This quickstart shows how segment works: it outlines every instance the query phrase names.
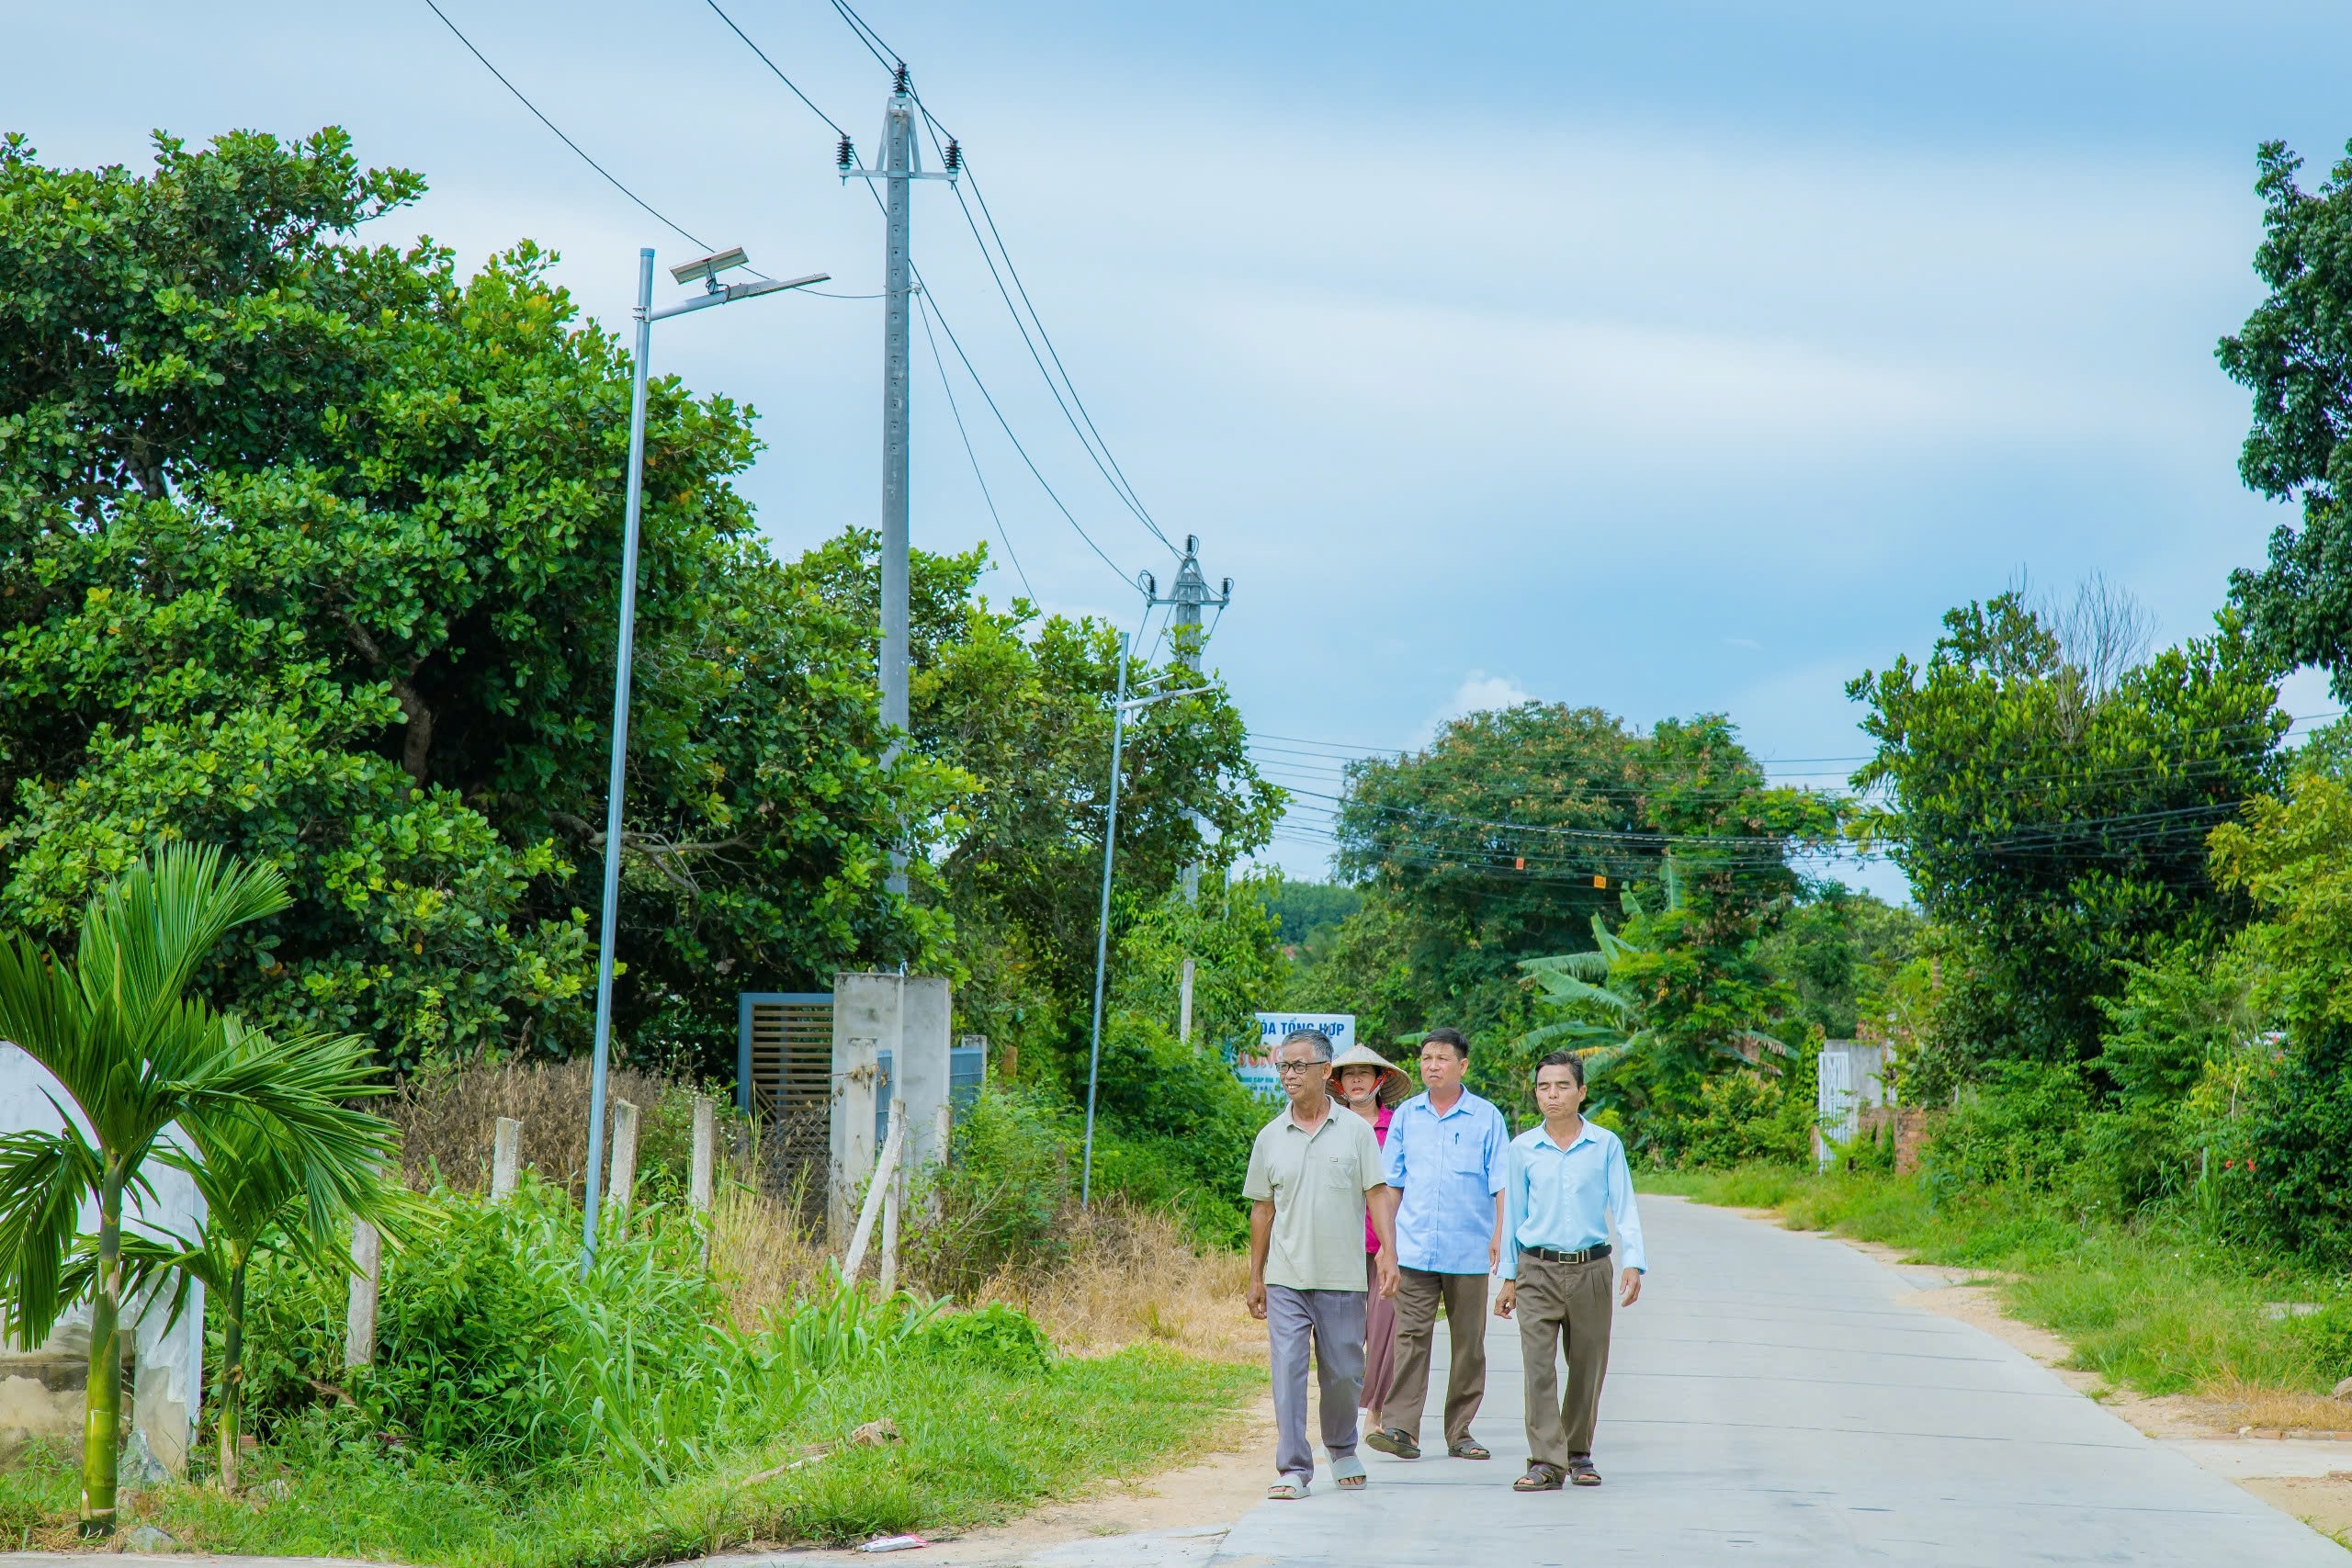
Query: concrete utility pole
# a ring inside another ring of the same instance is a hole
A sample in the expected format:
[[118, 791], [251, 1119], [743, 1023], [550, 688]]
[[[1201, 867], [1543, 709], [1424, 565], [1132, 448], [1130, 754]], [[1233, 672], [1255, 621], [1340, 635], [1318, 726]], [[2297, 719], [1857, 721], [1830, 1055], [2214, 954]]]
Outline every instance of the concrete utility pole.
[[[910, 181], [924, 178], [956, 180], [960, 156], [954, 141], [949, 144], [945, 172], [923, 174], [914, 125], [915, 102], [903, 62], [896, 67], [894, 88], [886, 108], [882, 164], [873, 169], [857, 166], [849, 139], [841, 141], [836, 160], [842, 180], [854, 176], [884, 182], [886, 227], [883, 483], [879, 570], [881, 630], [879, 665], [882, 724], [895, 734], [882, 756], [886, 768], [897, 760], [909, 722], [910, 535], [910, 383], [912, 274], [910, 253]], [[888, 890], [902, 897], [907, 889], [905, 852], [894, 847]]]
[[[1171, 639], [1180, 663], [1198, 674], [1205, 635], [1202, 628], [1202, 613], [1204, 607], [1228, 608], [1232, 592], [1232, 578], [1223, 579], [1219, 596], [1212, 598], [1197, 560], [1198, 537], [1188, 534], [1184, 552], [1169, 597], [1158, 596], [1155, 583], [1147, 590], [1150, 604], [1171, 606]], [[1196, 861], [1183, 867], [1182, 884], [1186, 901], [1196, 901], [1200, 866]], [[1189, 814], [1197, 835], [1205, 836], [1205, 819], [1197, 812]]]

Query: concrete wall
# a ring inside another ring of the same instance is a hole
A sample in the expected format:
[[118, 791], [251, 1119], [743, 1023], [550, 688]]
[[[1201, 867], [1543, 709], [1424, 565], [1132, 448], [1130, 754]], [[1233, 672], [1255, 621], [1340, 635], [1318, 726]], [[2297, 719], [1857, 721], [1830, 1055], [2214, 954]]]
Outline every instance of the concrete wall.
[[[204, 1304], [201, 1286], [195, 1286], [180, 1323], [166, 1331], [167, 1304], [160, 1301], [128, 1303], [123, 1321], [137, 1365], [130, 1426], [157, 1461], [175, 1473], [184, 1473], [194, 1438], [203, 1385]], [[84, 1304], [67, 1316], [42, 1347], [10, 1348], [0, 1361], [0, 1434], [20, 1427], [42, 1436], [35, 1419], [62, 1422], [48, 1433], [78, 1444], [81, 1436], [88, 1345], [89, 1309]], [[73, 1104], [55, 1078], [15, 1044], [0, 1043], [0, 1133], [61, 1130], [58, 1107]], [[126, 1225], [153, 1235], [170, 1232], [193, 1238], [204, 1221], [204, 1206], [191, 1178], [153, 1160], [143, 1169], [156, 1191], [152, 1201], [126, 1194]], [[86, 1232], [97, 1226], [95, 1200], [85, 1203], [80, 1223]], [[74, 1111], [74, 1123], [88, 1136], [87, 1124]]]
[[835, 976], [833, 994], [833, 1051], [828, 1211], [829, 1224], [836, 1241], [845, 1240], [855, 1222], [858, 1190], [872, 1173], [879, 1151], [876, 1134], [879, 1054], [891, 1053], [893, 1092], [906, 1102], [909, 1123], [908, 1155], [915, 1166], [939, 1158], [934, 1119], [950, 1094], [950, 986], [943, 977], [843, 972]]

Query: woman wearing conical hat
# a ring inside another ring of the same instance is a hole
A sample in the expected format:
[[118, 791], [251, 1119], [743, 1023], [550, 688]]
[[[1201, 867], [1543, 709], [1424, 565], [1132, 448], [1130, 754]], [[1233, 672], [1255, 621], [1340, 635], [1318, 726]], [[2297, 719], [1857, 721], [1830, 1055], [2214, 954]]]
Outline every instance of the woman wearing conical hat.
[[[1357, 1044], [1332, 1059], [1334, 1094], [1351, 1111], [1372, 1125], [1376, 1137], [1385, 1144], [1394, 1107], [1412, 1091], [1408, 1075], [1367, 1046]], [[1366, 1353], [1360, 1406], [1369, 1413], [1368, 1430], [1380, 1427], [1380, 1409], [1393, 1379], [1396, 1317], [1393, 1299], [1382, 1297], [1375, 1287], [1368, 1287], [1366, 1318]], [[1378, 1240], [1368, 1217], [1365, 1228], [1367, 1279], [1374, 1279]]]

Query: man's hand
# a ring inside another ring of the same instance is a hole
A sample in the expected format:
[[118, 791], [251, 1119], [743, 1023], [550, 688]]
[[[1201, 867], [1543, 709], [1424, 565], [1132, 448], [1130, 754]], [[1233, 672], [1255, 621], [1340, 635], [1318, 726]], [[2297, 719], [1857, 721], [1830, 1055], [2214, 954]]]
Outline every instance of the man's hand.
[[1261, 1279], [1253, 1279], [1249, 1285], [1246, 1300], [1247, 1309], [1250, 1316], [1259, 1320], [1266, 1320], [1268, 1314], [1266, 1283]]
[[1501, 1233], [1498, 1231], [1490, 1235], [1489, 1254], [1489, 1274], [1493, 1274], [1498, 1269], [1501, 1252]]
[[1619, 1303], [1620, 1306], [1630, 1306], [1639, 1299], [1642, 1286], [1643, 1270], [1627, 1267], [1621, 1274]]
[[1391, 1251], [1384, 1247], [1377, 1253], [1375, 1260], [1375, 1273], [1377, 1294], [1382, 1299], [1392, 1299], [1397, 1292], [1400, 1283], [1399, 1269]]
[[1498, 1318], [1508, 1319], [1512, 1316], [1515, 1307], [1515, 1281], [1506, 1280], [1501, 1283], [1495, 1300], [1494, 1314]]

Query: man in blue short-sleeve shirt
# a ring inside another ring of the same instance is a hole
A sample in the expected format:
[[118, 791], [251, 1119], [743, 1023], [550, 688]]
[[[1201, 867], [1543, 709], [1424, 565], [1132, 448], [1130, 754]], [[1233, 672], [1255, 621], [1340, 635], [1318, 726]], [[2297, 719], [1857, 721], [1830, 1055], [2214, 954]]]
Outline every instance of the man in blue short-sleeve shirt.
[[1402, 1194], [1395, 1228], [1400, 1282], [1396, 1300], [1396, 1341], [1394, 1382], [1382, 1412], [1385, 1425], [1363, 1438], [1375, 1450], [1407, 1460], [1419, 1457], [1419, 1428], [1428, 1391], [1434, 1325], [1441, 1301], [1449, 1325], [1451, 1352], [1443, 1425], [1450, 1456], [1476, 1460], [1491, 1457], [1468, 1429], [1483, 1400], [1486, 1363], [1483, 1337], [1489, 1276], [1500, 1258], [1509, 1134], [1502, 1114], [1494, 1105], [1463, 1087], [1470, 1046], [1459, 1032], [1441, 1027], [1425, 1036], [1419, 1061], [1424, 1089], [1396, 1111], [1384, 1151], [1388, 1185]]

